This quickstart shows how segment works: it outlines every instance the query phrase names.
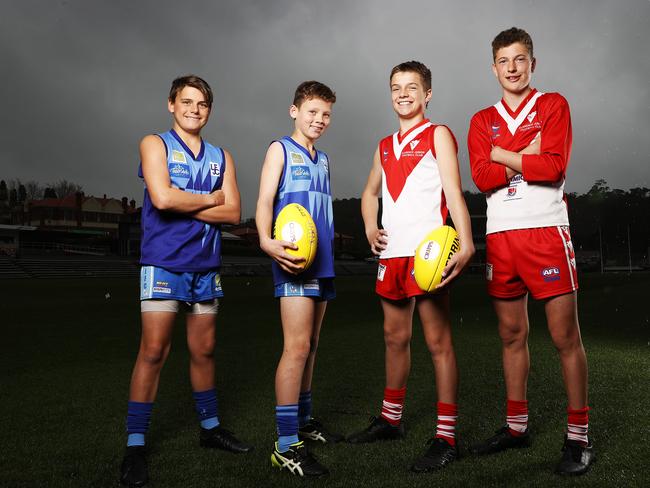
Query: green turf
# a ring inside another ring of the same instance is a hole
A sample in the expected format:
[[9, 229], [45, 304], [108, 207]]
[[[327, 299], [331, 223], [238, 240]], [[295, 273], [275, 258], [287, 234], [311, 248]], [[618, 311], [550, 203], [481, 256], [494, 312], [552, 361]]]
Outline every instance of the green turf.
[[[432, 430], [434, 394], [433, 369], [417, 323], [412, 346], [413, 361], [405, 414], [407, 437], [404, 441], [362, 446], [344, 445], [314, 447], [317, 457], [332, 470], [329, 479], [313, 482], [321, 486], [567, 486], [650, 486], [647, 464], [650, 457], [647, 406], [650, 401], [650, 315], [647, 305], [650, 275], [582, 275], [579, 301], [583, 336], [590, 365], [590, 429], [599, 456], [592, 472], [577, 480], [560, 480], [550, 472], [558, 458], [565, 421], [565, 403], [559, 363], [546, 330], [541, 305], [531, 304], [531, 374], [529, 383], [530, 419], [535, 442], [531, 449], [481, 458], [467, 456], [439, 474], [412, 475], [406, 467], [421, 451]], [[139, 340], [138, 290], [136, 280], [0, 280], [1, 353], [0, 358], [0, 487], [115, 487], [125, 439], [124, 424], [129, 379]], [[273, 376], [282, 345], [276, 300], [270, 298], [271, 285], [268, 279], [225, 278], [226, 294], [218, 320], [217, 376], [222, 424], [256, 446], [254, 453], [240, 456], [200, 449], [188, 378], [187, 353], [181, 321], [176, 329], [172, 351], [164, 369], [149, 438], [151, 487], [302, 486], [305, 482], [271, 470], [269, 458], [274, 435]], [[372, 292], [373, 277], [337, 279], [338, 298], [329, 307], [322, 335], [313, 389], [316, 416], [347, 434], [365, 426], [369, 416], [378, 413], [383, 389], [383, 348], [380, 307]], [[481, 439], [503, 424], [504, 393], [495, 320], [480, 278], [466, 275], [452, 293], [454, 337], [461, 375], [459, 434], [463, 447]]]

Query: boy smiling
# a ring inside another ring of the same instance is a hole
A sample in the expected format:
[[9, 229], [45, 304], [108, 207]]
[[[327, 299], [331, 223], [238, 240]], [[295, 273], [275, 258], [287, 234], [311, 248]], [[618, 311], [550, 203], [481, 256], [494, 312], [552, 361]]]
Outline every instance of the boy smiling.
[[506, 425], [484, 442], [473, 447], [476, 454], [489, 454], [512, 448], [528, 447], [531, 443], [528, 421], [527, 381], [529, 370], [527, 299], [529, 293], [536, 299], [544, 301], [548, 330], [559, 354], [568, 401], [568, 422], [562, 457], [555, 470], [559, 474], [577, 475], [586, 472], [594, 458], [594, 452], [588, 435], [587, 362], [581, 339], [577, 313], [577, 278], [575, 257], [569, 229], [568, 213], [563, 191], [572, 143], [571, 118], [567, 101], [559, 93], [541, 93], [529, 85], [536, 66], [531, 37], [523, 30], [514, 27], [498, 34], [492, 42], [494, 73], [502, 89], [502, 100], [474, 115], [470, 124], [468, 143], [472, 176], [478, 188], [485, 193], [487, 202], [486, 273], [488, 293], [492, 297], [502, 344], [502, 355], [506, 389]]

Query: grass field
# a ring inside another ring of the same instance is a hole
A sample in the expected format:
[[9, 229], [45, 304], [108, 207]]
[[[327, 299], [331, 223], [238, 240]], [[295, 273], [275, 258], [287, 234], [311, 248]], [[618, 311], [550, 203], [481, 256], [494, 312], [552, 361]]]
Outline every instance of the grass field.
[[[416, 476], [406, 470], [432, 432], [434, 395], [433, 369], [417, 323], [412, 346], [413, 361], [405, 411], [406, 440], [365, 446], [315, 446], [315, 454], [333, 472], [329, 478], [312, 482], [323, 487], [382, 486], [650, 486], [648, 405], [650, 401], [650, 348], [649, 275], [581, 275], [580, 308], [582, 331], [590, 365], [590, 430], [599, 456], [591, 472], [577, 480], [558, 479], [551, 472], [560, 454], [565, 418], [565, 400], [559, 363], [546, 330], [541, 304], [532, 304], [530, 345], [532, 364], [529, 384], [530, 422], [535, 441], [531, 449], [481, 458], [466, 455], [443, 472]], [[137, 280], [0, 280], [0, 339], [2, 346], [0, 360], [0, 487], [115, 487], [125, 439], [124, 426], [129, 378], [140, 337]], [[274, 435], [273, 376], [282, 345], [276, 302], [270, 297], [271, 285], [268, 279], [224, 279], [226, 294], [218, 320], [217, 377], [222, 424], [257, 446], [253, 454], [238, 456], [198, 448], [197, 425], [190, 392], [183, 324], [179, 320], [170, 357], [164, 369], [148, 441], [151, 487], [302, 486], [305, 482], [271, 470], [269, 457]], [[383, 389], [383, 348], [380, 307], [372, 292], [373, 276], [337, 279], [338, 298], [330, 305], [322, 334], [313, 390], [316, 416], [347, 434], [365, 426], [369, 416], [378, 413]], [[480, 277], [466, 276], [452, 290], [454, 336], [461, 376], [459, 433], [461, 449], [489, 435], [504, 422], [504, 391], [494, 316]]]

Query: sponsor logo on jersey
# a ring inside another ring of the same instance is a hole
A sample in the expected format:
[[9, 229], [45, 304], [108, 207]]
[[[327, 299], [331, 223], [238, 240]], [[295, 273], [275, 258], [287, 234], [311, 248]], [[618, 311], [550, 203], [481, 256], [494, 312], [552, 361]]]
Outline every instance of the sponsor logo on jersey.
[[421, 141], [417, 139], [410, 142], [409, 145], [412, 151], [417, 145]]
[[327, 172], [329, 171], [329, 166], [327, 158], [323, 156], [320, 157], [320, 162], [321, 162], [326, 173]]
[[169, 172], [172, 177], [190, 178], [191, 174], [189, 165], [185, 164], [176, 163], [169, 166]]
[[290, 156], [291, 164], [294, 165], [303, 165], [304, 163], [304, 159], [302, 155], [298, 153], [292, 152], [290, 152]]
[[311, 180], [311, 175], [310, 168], [307, 166], [296, 166], [291, 168], [291, 174], [292, 180]]
[[416, 157], [421, 159], [426, 153], [425, 151], [421, 150], [406, 150], [401, 153], [400, 158], [412, 157]]
[[547, 267], [547, 268], [542, 269], [541, 274], [545, 282], [549, 282], [556, 281], [560, 279], [560, 269], [557, 267]]
[[507, 191], [507, 195], [508, 197], [512, 197], [516, 195], [517, 191], [517, 188], [515, 187], [509, 187]]
[[529, 123], [533, 123], [532, 122], [536, 115], [536, 111], [534, 112], [532, 112], [526, 117]]
[[172, 292], [171, 288], [167, 287], [156, 286], [152, 288], [154, 293], [171, 294]]
[[215, 291], [221, 291], [222, 288], [221, 283], [221, 278], [219, 273], [218, 272], [215, 276], [215, 281], [214, 279], [215, 285]]
[[386, 269], [386, 266], [382, 264], [380, 264], [378, 265], [378, 269], [377, 280], [379, 281], [383, 281]]
[[304, 289], [307, 290], [314, 290], [319, 291], [320, 289], [318, 279], [312, 279], [314, 280], [309, 280], [304, 282]]
[[494, 124], [491, 126], [492, 132], [492, 141], [499, 137], [500, 124]]
[[172, 150], [172, 161], [176, 162], [185, 163], [187, 162], [184, 153], [180, 151], [176, 150]]
[[217, 177], [217, 179], [220, 175], [220, 165], [216, 163], [212, 162], [210, 162], [209, 165], [211, 175]]
[[[517, 131], [520, 132], [528, 131], [533, 130], [540, 130], [541, 128], [541, 123], [539, 119], [537, 119], [533, 122], [530, 121], [530, 114], [527, 118], [530, 122], [525, 124], [520, 125]], [[536, 113], [536, 111], [533, 115], [533, 117]]]
[[490, 263], [486, 263], [486, 280], [488, 281], [492, 281], [493, 277], [493, 265]]
[[383, 158], [385, 162], [388, 158], [389, 153], [388, 150], [384, 150], [383, 153]]
[[524, 177], [520, 174], [517, 174], [513, 176], [510, 181], [511, 184], [518, 184], [524, 181], [523, 178]]

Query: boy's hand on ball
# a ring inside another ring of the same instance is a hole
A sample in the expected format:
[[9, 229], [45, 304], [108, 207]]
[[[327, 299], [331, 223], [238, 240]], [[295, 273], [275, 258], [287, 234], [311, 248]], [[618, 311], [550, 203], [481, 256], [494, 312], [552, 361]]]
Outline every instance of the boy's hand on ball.
[[442, 273], [443, 279], [439, 285], [435, 288], [439, 289], [444, 287], [451, 283], [469, 264], [474, 254], [474, 248], [472, 245], [471, 248], [463, 247], [451, 257], [447, 265]]
[[297, 274], [303, 270], [303, 266], [299, 265], [306, 260], [302, 257], [292, 255], [286, 252], [286, 249], [298, 250], [298, 246], [288, 241], [269, 239], [267, 239], [260, 243], [262, 250], [278, 263], [283, 270], [292, 274]]

